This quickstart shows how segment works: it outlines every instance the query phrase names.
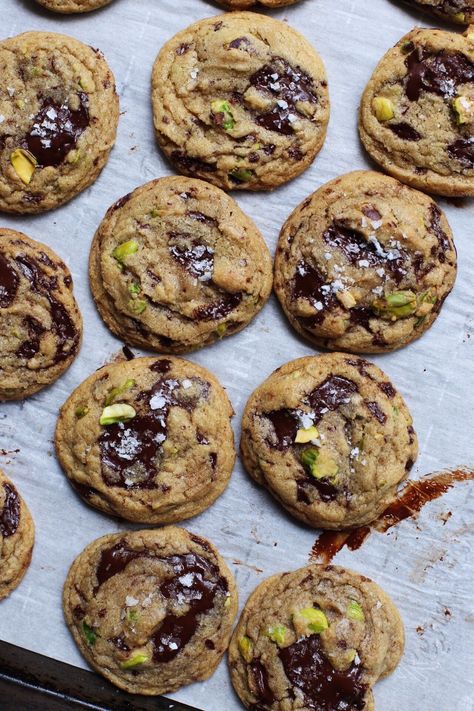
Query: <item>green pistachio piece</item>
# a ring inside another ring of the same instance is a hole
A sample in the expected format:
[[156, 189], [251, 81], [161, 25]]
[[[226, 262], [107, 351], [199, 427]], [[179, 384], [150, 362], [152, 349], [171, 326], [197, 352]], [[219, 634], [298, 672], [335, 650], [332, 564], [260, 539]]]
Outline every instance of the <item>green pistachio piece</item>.
[[253, 171], [248, 169], [240, 168], [234, 168], [229, 175], [230, 178], [243, 183], [248, 182], [252, 179]]
[[142, 299], [130, 299], [128, 303], [128, 308], [134, 313], [138, 315], [142, 313], [146, 310], [147, 306], [147, 302]]
[[394, 321], [400, 318], [412, 316], [415, 312], [417, 308], [417, 299], [415, 294], [411, 291], [400, 291], [389, 294], [383, 298], [374, 300], [372, 304], [372, 309], [377, 316]]
[[238, 642], [239, 651], [246, 662], [249, 663], [252, 661], [253, 655], [253, 646], [252, 642], [249, 637], [245, 636], [240, 638]]
[[30, 183], [37, 165], [37, 160], [30, 152], [21, 148], [17, 148], [10, 154], [10, 161], [16, 173], [22, 182], [26, 185]]
[[271, 627], [267, 631], [267, 636], [274, 642], [279, 646], [282, 646], [285, 642], [285, 640], [287, 629], [284, 625], [276, 625]]
[[309, 636], [312, 634], [319, 634], [330, 627], [327, 617], [321, 609], [311, 607], [300, 610], [293, 615], [293, 624], [298, 635], [305, 636]]
[[128, 286], [128, 291], [131, 295], [135, 295], [140, 293], [141, 291], [141, 285], [138, 283], [134, 282]]
[[385, 97], [376, 97], [373, 99], [372, 106], [374, 111], [377, 118], [380, 122], [384, 122], [389, 120], [394, 117], [394, 107], [393, 102], [389, 99]]
[[312, 440], [319, 438], [319, 432], [315, 426], [311, 426], [308, 428], [302, 428], [298, 430], [295, 439], [295, 443], [300, 444], [306, 444]]
[[136, 416], [136, 411], [131, 405], [121, 403], [110, 405], [105, 407], [99, 420], [100, 425], [108, 425], [126, 421], [131, 419]]
[[112, 255], [121, 265], [125, 258], [137, 252], [139, 247], [138, 243], [134, 240], [130, 240], [120, 244], [113, 250]]
[[466, 96], [461, 95], [456, 98], [453, 102], [452, 106], [455, 114], [457, 123], [461, 125], [474, 121], [474, 101]]
[[105, 402], [105, 406], [111, 405], [118, 396], [131, 389], [135, 384], [135, 380], [131, 379], [128, 379], [120, 386], [112, 389], [107, 396]]
[[137, 653], [132, 656], [127, 660], [120, 664], [120, 668], [124, 670], [136, 667], [141, 665], [145, 663], [149, 660], [149, 655], [141, 653]]
[[365, 616], [363, 611], [360, 605], [355, 600], [350, 600], [347, 606], [346, 614], [349, 619], [361, 622], [365, 622]]
[[127, 609], [126, 616], [126, 620], [130, 623], [136, 622], [138, 620], [139, 614], [137, 610], [129, 609]]
[[77, 407], [75, 411], [75, 415], [77, 419], [80, 419], [87, 415], [89, 411], [89, 407], [86, 405], [82, 405]]
[[83, 632], [85, 636], [88, 646], [92, 647], [96, 641], [99, 636], [97, 632], [84, 621], [83, 620], [82, 626]]
[[414, 49], [414, 44], [411, 40], [407, 40], [402, 44], [401, 48], [403, 53], [407, 54], [413, 51]]
[[233, 129], [236, 123], [229, 102], [222, 100], [215, 100], [211, 102], [211, 110], [214, 118], [214, 122], [219, 125], [227, 131]]
[[227, 325], [224, 323], [217, 325], [216, 332], [220, 339], [221, 338], [225, 335], [227, 329]]
[[309, 474], [318, 479], [327, 478], [334, 478], [338, 475], [339, 468], [337, 464], [324, 450], [313, 447], [303, 451], [300, 456], [300, 460], [303, 465]]
[[462, 25], [465, 21], [465, 13], [463, 12], [459, 12], [455, 14], [454, 14], [452, 18], [454, 22], [461, 23]]

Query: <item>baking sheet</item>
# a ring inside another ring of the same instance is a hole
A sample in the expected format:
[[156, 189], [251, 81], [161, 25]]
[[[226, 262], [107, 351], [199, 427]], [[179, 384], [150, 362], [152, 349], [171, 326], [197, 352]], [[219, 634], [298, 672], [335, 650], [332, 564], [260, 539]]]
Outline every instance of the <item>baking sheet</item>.
[[[1, 225], [21, 230], [53, 247], [69, 265], [85, 323], [84, 346], [74, 365], [54, 386], [22, 403], [0, 404], [0, 449], [20, 451], [0, 456], [0, 465], [16, 484], [30, 506], [38, 530], [33, 560], [23, 583], [0, 607], [0, 638], [78, 666], [85, 666], [64, 624], [61, 607], [62, 584], [73, 558], [95, 537], [130, 527], [86, 507], [72, 491], [55, 459], [52, 441], [58, 409], [75, 386], [118, 351], [122, 344], [111, 335], [97, 315], [89, 293], [86, 267], [90, 241], [109, 204], [142, 183], [170, 172], [154, 143], [149, 95], [150, 70], [158, 50], [170, 36], [193, 21], [221, 11], [204, 0], [116, 0], [105, 9], [85, 16], [62, 17], [39, 9], [32, 0], [0, 0], [0, 36], [4, 38], [31, 29], [65, 32], [103, 50], [116, 76], [122, 109], [117, 144], [98, 182], [67, 206], [39, 217], [0, 216]], [[342, 551], [335, 560], [376, 579], [396, 600], [406, 623], [407, 641], [406, 654], [394, 675], [376, 685], [375, 694], [379, 711], [474, 711], [474, 484], [459, 484], [442, 499], [427, 506], [417, 522], [405, 521], [389, 535], [374, 534], [357, 553]], [[270, 194], [235, 194], [240, 205], [257, 223], [273, 252], [281, 224], [292, 209], [308, 194], [328, 180], [350, 170], [371, 167], [357, 140], [356, 109], [364, 86], [380, 56], [406, 32], [426, 19], [389, 0], [307, 0], [273, 14], [304, 33], [320, 52], [328, 70], [332, 109], [327, 141], [319, 157], [303, 176]], [[394, 354], [372, 358], [389, 375], [405, 397], [413, 414], [421, 451], [412, 478], [449, 466], [474, 464], [474, 439], [472, 432], [474, 366], [473, 319], [474, 289], [474, 201], [442, 202], [454, 231], [459, 257], [459, 279], [436, 324], [420, 341]], [[270, 496], [253, 484], [238, 461], [229, 488], [209, 510], [184, 525], [214, 540], [236, 574], [242, 605], [253, 588], [268, 575], [306, 564], [317, 533], [290, 519]], [[237, 439], [242, 409], [249, 394], [271, 371], [288, 360], [314, 352], [291, 331], [273, 297], [258, 318], [241, 333], [189, 357], [212, 370], [226, 387], [236, 412], [234, 426]], [[173, 696], [207, 711], [239, 711], [242, 707], [234, 696], [224, 660], [211, 680], [182, 689]]]

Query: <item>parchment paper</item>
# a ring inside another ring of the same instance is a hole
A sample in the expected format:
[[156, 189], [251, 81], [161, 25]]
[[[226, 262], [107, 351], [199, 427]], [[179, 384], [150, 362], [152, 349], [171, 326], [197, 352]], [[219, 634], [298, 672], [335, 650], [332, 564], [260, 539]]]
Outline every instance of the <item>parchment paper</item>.
[[[71, 490], [54, 456], [52, 438], [59, 407], [77, 384], [121, 349], [121, 343], [112, 336], [97, 315], [89, 293], [86, 266], [92, 234], [111, 203], [140, 184], [169, 172], [154, 142], [149, 94], [150, 72], [157, 52], [167, 39], [191, 22], [221, 11], [205, 0], [116, 0], [103, 10], [83, 16], [62, 17], [39, 9], [32, 0], [0, 0], [0, 37], [34, 29], [66, 32], [104, 51], [117, 79], [122, 111], [117, 144], [99, 181], [67, 206], [36, 218], [0, 215], [0, 224], [21, 230], [53, 247], [72, 269], [76, 295], [85, 320], [84, 345], [74, 365], [54, 386], [22, 403], [0, 404], [0, 448], [21, 450], [15, 455], [0, 456], [0, 466], [14, 480], [32, 510], [38, 532], [32, 564], [21, 586], [0, 607], [0, 638], [78, 666], [85, 666], [62, 620], [61, 597], [63, 581], [74, 557], [94, 538], [128, 527], [87, 507]], [[425, 508], [417, 522], [407, 520], [389, 535], [373, 534], [357, 554], [343, 551], [335, 560], [372, 577], [393, 596], [406, 622], [407, 651], [395, 674], [374, 688], [378, 711], [474, 711], [474, 485], [467, 482]], [[357, 141], [356, 112], [362, 90], [378, 60], [406, 31], [427, 19], [389, 0], [305, 0], [297, 5], [273, 13], [304, 33], [320, 52], [328, 70], [332, 109], [327, 143], [313, 165], [302, 177], [270, 194], [235, 194], [240, 205], [257, 223], [273, 252], [282, 221], [305, 196], [340, 173], [371, 166]], [[459, 278], [435, 325], [420, 341], [391, 355], [373, 358], [387, 373], [408, 401], [420, 440], [421, 451], [412, 478], [449, 466], [474, 464], [474, 347], [472, 343], [474, 290], [474, 201], [464, 201], [461, 208], [440, 200], [454, 231], [459, 257]], [[291, 520], [269, 495], [253, 484], [238, 461], [228, 490], [209, 510], [184, 525], [214, 540], [236, 574], [242, 605], [252, 589], [268, 575], [305, 565], [317, 533]], [[291, 331], [273, 297], [258, 318], [241, 333], [189, 357], [214, 371], [227, 389], [236, 411], [234, 425], [237, 438], [243, 406], [251, 391], [281, 363], [314, 351]], [[242, 708], [231, 687], [224, 660], [210, 681], [180, 690], [174, 697], [208, 711], [238, 711]], [[441, 517], [449, 510], [453, 515], [445, 522]]]

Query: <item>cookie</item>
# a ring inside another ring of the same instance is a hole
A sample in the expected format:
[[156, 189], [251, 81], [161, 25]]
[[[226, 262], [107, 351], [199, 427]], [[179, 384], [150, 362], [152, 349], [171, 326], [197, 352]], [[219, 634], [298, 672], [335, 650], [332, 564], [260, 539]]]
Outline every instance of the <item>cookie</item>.
[[409, 4], [420, 8], [444, 19], [459, 24], [467, 24], [474, 23], [474, 4], [473, 0], [404, 0]]
[[201, 366], [176, 358], [139, 358], [105, 365], [89, 377], [73, 392], [61, 409], [56, 430], [56, 449], [59, 460], [72, 485], [87, 503], [100, 510], [132, 521], [153, 524], [172, 523], [191, 517], [209, 507], [227, 486], [235, 459], [233, 436], [230, 421], [233, 411], [225, 391], [214, 376]]
[[60, 13], [67, 14], [88, 12], [108, 5], [113, 0], [36, 0], [39, 4], [48, 9]]
[[417, 456], [417, 441], [409, 412], [402, 398], [381, 370], [367, 361], [357, 357], [335, 353], [297, 359], [282, 366], [254, 391], [246, 405], [242, 422], [241, 452], [246, 470], [260, 484], [266, 487], [291, 515], [313, 527], [338, 530], [364, 525], [372, 521], [385, 509], [396, 493], [398, 484], [407, 476]]
[[361, 139], [369, 155], [392, 176], [415, 188], [446, 196], [474, 196], [474, 61], [474, 33], [469, 33], [465, 36], [445, 31], [428, 29], [414, 29], [389, 50], [378, 65], [363, 94], [360, 111], [359, 126]]
[[94, 182], [104, 166], [115, 140], [119, 113], [118, 99], [113, 75], [101, 53], [71, 37], [55, 33], [34, 31], [22, 34], [0, 42], [0, 210], [13, 213], [37, 213], [52, 209], [67, 202]]
[[400, 183], [394, 179], [375, 172], [361, 171], [345, 175], [326, 184], [297, 207], [287, 220], [281, 232], [275, 260], [275, 290], [287, 317], [297, 332], [319, 347], [352, 352], [374, 353], [394, 350], [418, 338], [432, 325], [454, 284], [456, 273], [456, 253], [450, 228], [445, 216], [431, 198]]
[[30, 513], [24, 501], [11, 481], [0, 471], [0, 600], [8, 596], [20, 583], [30, 564], [34, 542], [34, 524]]
[[272, 261], [264, 240], [253, 222], [241, 211], [236, 202], [221, 190], [202, 181], [181, 177], [166, 177], [146, 184], [120, 200], [110, 208], [95, 235], [90, 256], [90, 280], [92, 292], [99, 312], [110, 329], [127, 343], [166, 353], [183, 353], [203, 346], [243, 329], [263, 306], [270, 294], [272, 283]]
[[400, 661], [404, 647], [404, 626], [396, 606], [385, 592], [368, 578], [341, 567], [312, 565], [293, 572], [275, 575], [259, 585], [248, 600], [233, 635], [229, 649], [229, 664], [233, 686], [245, 706], [253, 711], [335, 711], [345, 709], [352, 711], [374, 711], [372, 688], [377, 680], [392, 673]]
[[70, 366], [78, 353], [82, 336], [82, 319], [72, 292], [72, 277], [66, 265], [49, 247], [13, 230], [0, 227], [0, 401], [22, 399], [51, 384]]
[[205, 19], [178, 33], [163, 47], [155, 63], [152, 78], [152, 97], [155, 129], [159, 145], [180, 173], [204, 179], [224, 189], [268, 190], [289, 181], [308, 167], [323, 145], [329, 116], [329, 101], [325, 69], [321, 59], [304, 37], [284, 23], [266, 16], [245, 12], [236, 12]]
[[294, 4], [300, 0], [217, 0], [222, 7], [232, 10], [244, 9], [256, 6], [264, 8], [277, 8]]
[[63, 599], [66, 622], [81, 652], [92, 667], [117, 686], [129, 692], [155, 696], [172, 691], [192, 682], [209, 678], [215, 670], [228, 644], [237, 610], [237, 592], [232, 574], [214, 546], [208, 541], [181, 528], [169, 527], [164, 529], [127, 532], [103, 536], [89, 545], [75, 560], [65, 582]]

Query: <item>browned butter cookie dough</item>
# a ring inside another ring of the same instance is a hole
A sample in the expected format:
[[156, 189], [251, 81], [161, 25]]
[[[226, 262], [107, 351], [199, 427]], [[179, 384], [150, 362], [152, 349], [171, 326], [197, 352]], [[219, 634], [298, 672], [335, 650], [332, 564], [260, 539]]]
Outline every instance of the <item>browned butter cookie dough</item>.
[[25, 398], [52, 383], [68, 368], [78, 353], [82, 336], [82, 319], [72, 292], [72, 277], [66, 265], [49, 247], [13, 230], [0, 227], [0, 401]]
[[400, 183], [394, 179], [376, 172], [359, 171], [345, 175], [326, 184], [300, 204], [289, 217], [281, 232], [275, 263], [275, 290], [285, 312], [294, 328], [317, 346], [337, 350], [370, 353], [390, 351], [409, 343], [420, 336], [432, 325], [453, 285], [456, 277], [456, 253], [450, 228], [445, 216], [431, 198]]
[[90, 256], [90, 280], [92, 292], [100, 314], [112, 331], [127, 343], [162, 352], [183, 353], [203, 346], [243, 329], [263, 306], [270, 294], [272, 282], [272, 261], [264, 240], [255, 225], [240, 209], [235, 201], [221, 190], [203, 181], [182, 177], [167, 177], [148, 183], [121, 199], [110, 208], [95, 235]]
[[444, 19], [460, 24], [469, 24], [474, 22], [474, 0], [405, 0], [409, 5], [418, 7]]
[[129, 692], [150, 695], [167, 693], [195, 681], [210, 678], [228, 645], [237, 609], [237, 592], [232, 574], [214, 546], [207, 540], [180, 528], [169, 527], [161, 530], [136, 531], [107, 535], [91, 543], [74, 561], [64, 585], [64, 610], [67, 623], [76, 643], [87, 661], [102, 675], [119, 687]]
[[254, 13], [236, 12], [206, 19], [196, 23], [176, 35], [163, 47], [155, 63], [152, 79], [152, 99], [157, 139], [163, 151], [181, 173], [204, 179], [224, 189], [268, 190], [289, 181], [308, 167], [324, 143], [329, 115], [329, 101], [325, 69], [321, 59], [304, 37], [283, 22]]
[[474, 32], [467, 31], [466, 36], [439, 30], [414, 29], [389, 50], [377, 67], [362, 97], [359, 126], [361, 139], [370, 156], [390, 174], [413, 187], [448, 196], [474, 196]]
[[36, 0], [39, 4], [48, 9], [60, 13], [67, 14], [88, 12], [102, 7], [110, 3], [113, 0]]
[[275, 575], [259, 585], [248, 600], [233, 635], [229, 649], [229, 662], [232, 682], [245, 707], [254, 711], [374, 711], [372, 688], [377, 680], [392, 673], [400, 661], [404, 647], [404, 627], [398, 611], [391, 599], [378, 585], [362, 575], [340, 567], [312, 565], [292, 572]]
[[92, 48], [71, 37], [54, 33], [33, 31], [0, 42], [0, 210], [15, 213], [37, 213], [57, 207], [68, 201], [95, 181], [105, 164], [114, 142], [118, 122], [119, 108], [113, 75], [100, 51]]
[[297, 359], [282, 366], [254, 391], [246, 405], [242, 422], [241, 452], [246, 469], [257, 482], [266, 487], [281, 504], [296, 518], [316, 528], [345, 529], [367, 524], [376, 518], [386, 507], [395, 494], [399, 483], [406, 477], [417, 457], [417, 440], [412, 424], [412, 419], [402, 398], [381, 370], [366, 360], [341, 353], [335, 353]]
[[28, 508], [11, 481], [0, 471], [0, 600], [9, 595], [20, 583], [30, 563], [34, 541], [34, 524]]
[[95, 372], [76, 389], [62, 407], [56, 428], [56, 448], [59, 460], [72, 485], [87, 503], [105, 512], [133, 521], [154, 524], [172, 523], [193, 516], [207, 508], [223, 491], [228, 484], [235, 458], [233, 436], [230, 421], [233, 411], [224, 389], [209, 371], [193, 363], [176, 358], [138, 358], [107, 365]]

